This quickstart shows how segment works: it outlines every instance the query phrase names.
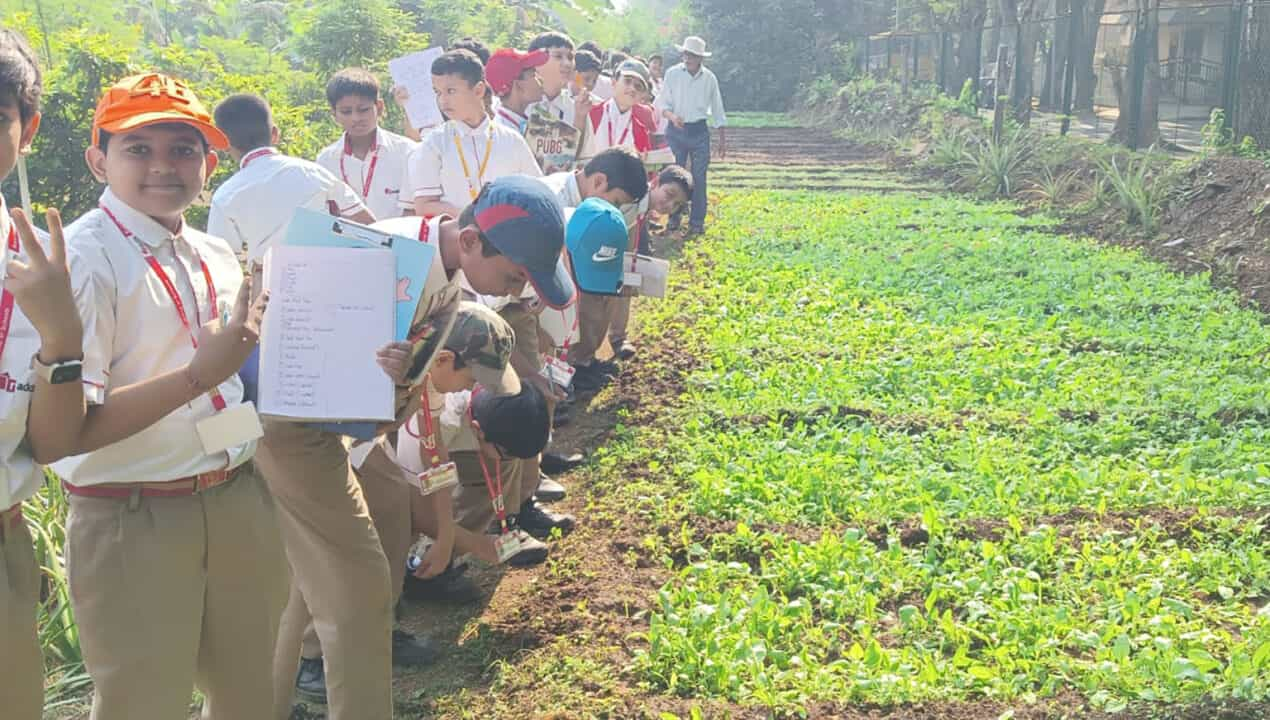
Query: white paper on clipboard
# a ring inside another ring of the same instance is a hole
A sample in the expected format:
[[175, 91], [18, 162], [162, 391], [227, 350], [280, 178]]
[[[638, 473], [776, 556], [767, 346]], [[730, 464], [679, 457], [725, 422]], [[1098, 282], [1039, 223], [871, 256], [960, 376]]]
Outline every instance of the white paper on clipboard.
[[640, 281], [638, 291], [640, 295], [647, 297], [665, 298], [667, 291], [670, 263], [666, 260], [645, 255], [636, 255], [628, 252], [624, 256], [624, 277], [634, 278], [638, 274]]
[[434, 61], [444, 53], [444, 49], [440, 47], [431, 48], [393, 59], [388, 62], [388, 68], [395, 85], [406, 88], [409, 94], [405, 107], [410, 123], [417, 129], [427, 128], [441, 124], [445, 120], [438, 106], [432, 84], [431, 66]]

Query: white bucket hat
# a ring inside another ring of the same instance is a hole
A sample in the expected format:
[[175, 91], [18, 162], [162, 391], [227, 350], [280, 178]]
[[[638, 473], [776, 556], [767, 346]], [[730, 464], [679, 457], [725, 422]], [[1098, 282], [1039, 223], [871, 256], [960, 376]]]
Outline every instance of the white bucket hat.
[[682, 45], [676, 46], [680, 52], [690, 53], [704, 58], [708, 58], [712, 56], [711, 52], [706, 51], [706, 43], [703, 38], [696, 36], [687, 36]]

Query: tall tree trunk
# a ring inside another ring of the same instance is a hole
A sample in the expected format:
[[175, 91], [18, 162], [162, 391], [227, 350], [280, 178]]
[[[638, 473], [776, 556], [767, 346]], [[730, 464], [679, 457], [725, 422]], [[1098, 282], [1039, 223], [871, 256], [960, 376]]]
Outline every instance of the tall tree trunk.
[[1129, 54], [1130, 59], [1123, 78], [1118, 78], [1116, 83], [1120, 111], [1110, 141], [1129, 145], [1130, 133], [1130, 94], [1132, 90], [1132, 65], [1136, 57], [1144, 63], [1143, 81], [1136, 147], [1144, 149], [1154, 144], [1159, 138], [1159, 101], [1161, 86], [1159, 70], [1159, 35], [1158, 14], [1155, 10], [1147, 11], [1153, 7], [1152, 0], [1138, 0], [1137, 5], [1139, 17], [1146, 16], [1137, 23]]
[[1095, 66], [1095, 60], [1101, 16], [1105, 9], [1107, 0], [1088, 0], [1084, 5], [1084, 11], [1081, 17], [1080, 39], [1075, 50], [1075, 88], [1073, 106], [1075, 110], [1092, 110], [1097, 81]]
[[949, 93], [958, 94], [967, 80], [973, 81], [977, 73], [982, 76], [981, 59], [978, 55], [981, 49], [981, 42], [987, 15], [986, 0], [964, 0], [957, 18], [957, 25], [949, 60]]
[[1270, 149], [1270, 8], [1252, 8], [1250, 12], [1255, 13], [1249, 22], [1247, 42], [1240, 65], [1238, 80], [1239, 86], [1236, 139], [1241, 141], [1244, 136], [1252, 137], [1262, 149]]

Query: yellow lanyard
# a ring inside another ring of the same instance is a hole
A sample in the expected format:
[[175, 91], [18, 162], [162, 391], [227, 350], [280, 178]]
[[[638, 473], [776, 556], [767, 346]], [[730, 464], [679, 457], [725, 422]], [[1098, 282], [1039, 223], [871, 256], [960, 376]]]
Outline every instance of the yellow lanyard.
[[493, 132], [490, 128], [483, 158], [478, 168], [477, 184], [473, 184], [470, 169], [462, 146], [461, 139], [457, 130], [453, 138], [463, 169], [465, 177], [469, 186], [469, 192], [472, 200], [476, 199], [483, 184], [483, 179], [491, 153], [493, 137]]

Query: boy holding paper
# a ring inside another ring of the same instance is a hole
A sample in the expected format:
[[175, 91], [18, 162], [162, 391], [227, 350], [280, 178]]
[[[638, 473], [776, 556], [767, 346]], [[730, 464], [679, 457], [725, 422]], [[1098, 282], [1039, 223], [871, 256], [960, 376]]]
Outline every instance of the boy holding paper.
[[486, 183], [507, 175], [541, 176], [541, 171], [523, 136], [500, 123], [493, 122], [487, 110], [489, 89], [484, 68], [475, 55], [465, 49], [445, 53], [434, 62], [432, 68], [433, 83], [440, 108], [449, 120], [427, 134], [410, 158], [408, 173], [416, 215], [429, 218], [440, 214], [455, 215], [475, 199]]
[[[396, 431], [396, 449], [377, 444], [356, 471], [370, 514], [390, 568], [394, 607], [401, 596], [407, 557], [414, 535], [422, 532], [435, 539], [414, 575], [421, 577], [434, 575], [445, 569], [454, 554], [471, 554], [493, 563], [497, 561], [492, 538], [483, 534], [484, 526], [474, 533], [455, 523], [449, 492], [458, 475], [448, 476], [446, 445], [426, 430], [437, 427], [436, 419], [422, 409]], [[451, 330], [425, 377], [425, 402], [438, 414], [443, 404], [442, 394], [470, 389], [477, 383], [498, 394], [518, 393], [520, 385], [507, 363], [513, 341], [512, 330], [499, 316], [483, 306], [461, 302]], [[303, 638], [299, 670], [295, 681], [297, 695], [306, 700], [325, 703], [327, 692], [320, 640], [310, 619]], [[429, 641], [421, 642], [399, 628], [392, 632], [392, 654], [394, 666], [417, 666], [433, 661], [439, 652]], [[435, 452], [422, 452], [422, 445], [430, 441]]]
[[[293, 572], [293, 588], [280, 635], [274, 669], [276, 718], [285, 718], [290, 713], [308, 608], [322, 645], [331, 720], [382, 720], [391, 717], [391, 634], [394, 576], [404, 572], [402, 566], [391, 567], [372, 521], [361, 484], [383, 475], [373, 469], [383, 465], [373, 458], [383, 449], [372, 449], [360, 482], [350, 469], [349, 455], [343, 437], [304, 424], [269, 422], [259, 455], [259, 463], [278, 504], [284, 542]], [[450, 331], [459, 302], [458, 271], [462, 270], [472, 286], [489, 294], [519, 294], [530, 280], [548, 301], [566, 302], [574, 293], [568, 277], [555, 274], [564, 232], [560, 209], [539, 181], [511, 176], [486, 185], [458, 221], [443, 215], [426, 222], [420, 218], [399, 218], [376, 224], [376, 229], [416, 238], [438, 249], [411, 331], [412, 341], [404, 351], [395, 343], [381, 352], [381, 363], [399, 387], [398, 424], [414, 413], [429, 369]]]
[[[94, 684], [92, 717], [98, 720], [168, 720], [186, 715], [194, 685], [205, 695], [204, 718], [267, 718], [273, 701], [268, 673], [285, 591], [286, 573], [272, 500], [249, 464], [261, 428], [236, 373], [255, 346], [264, 297], [249, 311], [251, 290], [229, 245], [184, 224], [183, 212], [198, 196], [228, 141], [188, 86], [166, 75], [152, 73], [125, 78], [107, 89], [96, 108], [86, 160], [94, 176], [107, 185], [99, 205], [67, 228], [71, 281], [84, 328], [83, 382], [89, 405], [73, 443], [75, 456], [54, 464], [70, 496], [68, 574], [85, 662]], [[231, 318], [225, 299], [237, 297]]]

